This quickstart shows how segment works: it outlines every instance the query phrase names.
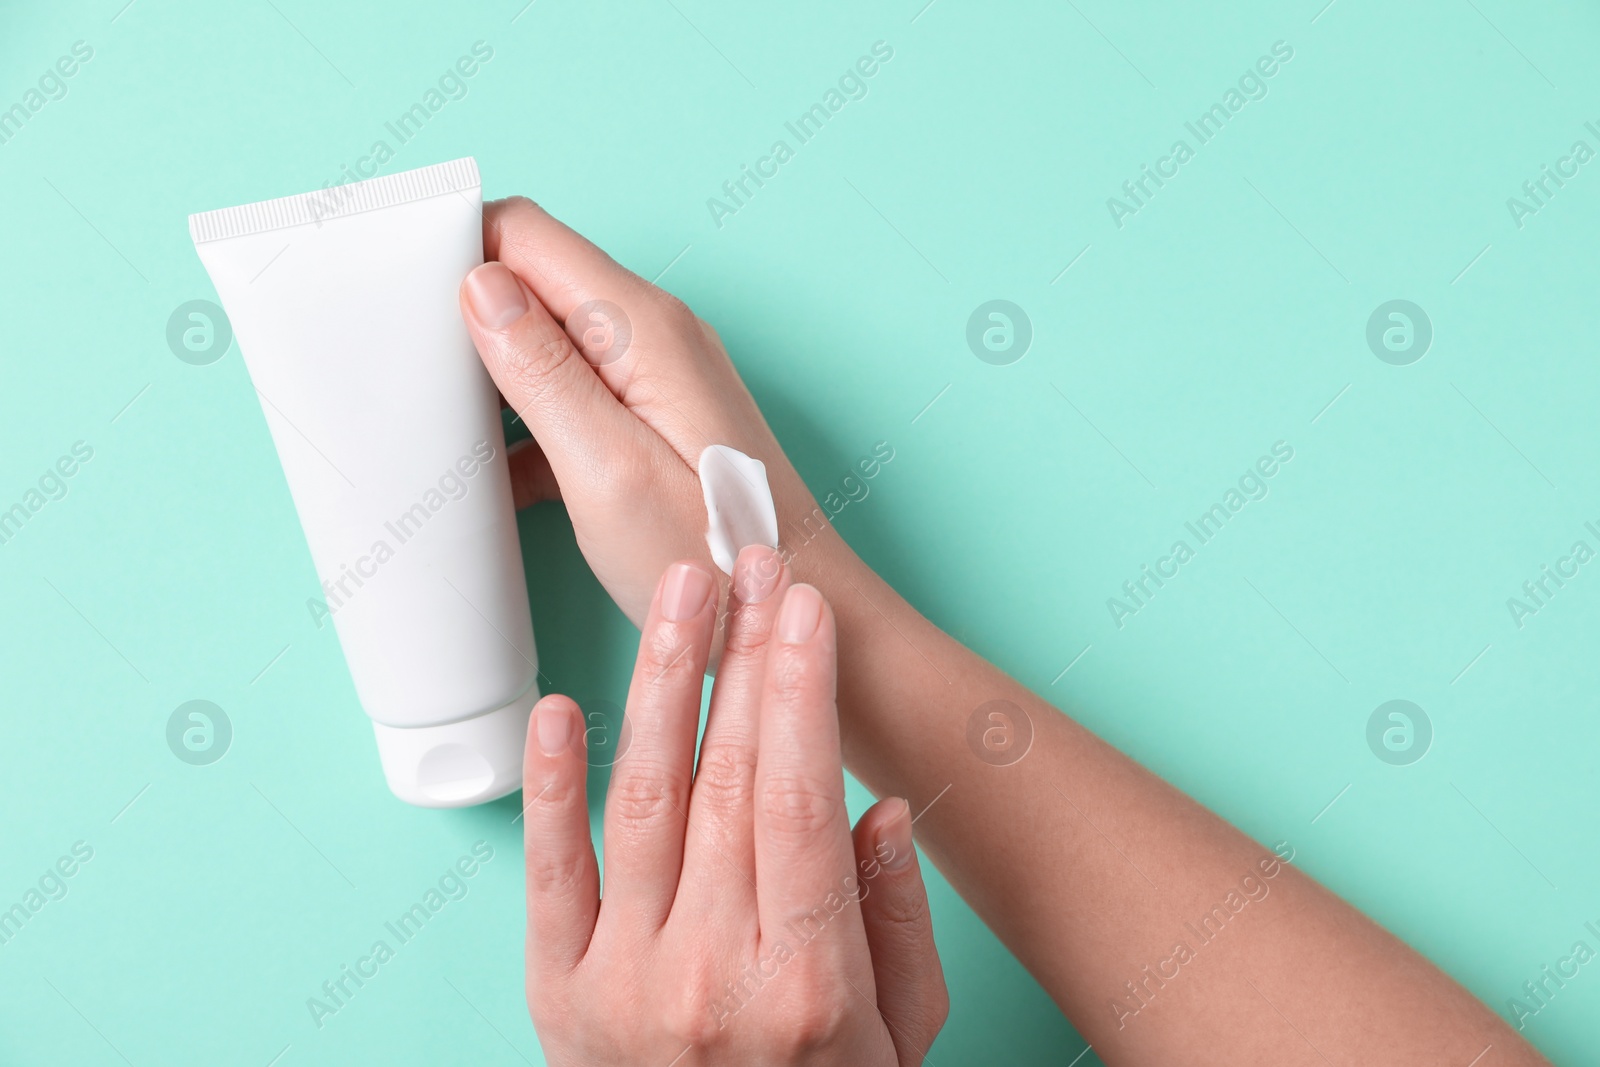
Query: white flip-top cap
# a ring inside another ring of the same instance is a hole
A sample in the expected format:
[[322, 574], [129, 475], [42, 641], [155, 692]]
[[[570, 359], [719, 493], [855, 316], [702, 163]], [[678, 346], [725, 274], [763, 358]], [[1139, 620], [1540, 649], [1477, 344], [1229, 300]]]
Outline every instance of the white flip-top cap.
[[470, 719], [437, 726], [402, 728], [373, 722], [381, 765], [392, 793], [407, 803], [428, 808], [452, 808], [470, 806], [498, 799], [520, 788], [525, 743], [531, 709], [540, 696], [535, 686], [512, 704]]

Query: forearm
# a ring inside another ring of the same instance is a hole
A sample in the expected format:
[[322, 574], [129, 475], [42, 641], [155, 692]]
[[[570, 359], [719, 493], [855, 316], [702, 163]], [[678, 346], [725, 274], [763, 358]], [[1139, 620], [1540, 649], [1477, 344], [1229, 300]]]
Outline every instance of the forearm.
[[[955, 887], [1036, 977], [1108, 1063], [1438, 1063], [1467, 1065], [1492, 1045], [1480, 1065], [1545, 1063], [1497, 1017], [1441, 972], [1293, 867], [1107, 745], [931, 624], [845, 549], [814, 570], [836, 609], [840, 636], [839, 702], [846, 764], [874, 793], [906, 795], [917, 812], [916, 837]], [[981, 729], [1006, 729], [990, 710], [1015, 718], [1012, 730], [1033, 733], [1026, 756], [985, 754]], [[1008, 701], [982, 712], [978, 731], [968, 732], [974, 710], [993, 701]]]
[[[820, 587], [837, 615], [839, 721], [845, 762], [871, 789], [908, 797], [920, 813], [916, 833], [951, 880], [1110, 1062], [1120, 1064], [1426, 1063], [1477, 1067], [1540, 1062], [1506, 1027], [1436, 970], [1271, 854], [1134, 764], [922, 619], [846, 548], [776, 441], [712, 330], [529, 202], [514, 200], [485, 207], [484, 266], [463, 287], [463, 318], [502, 394], [538, 441], [510, 458], [519, 503], [560, 492], [580, 546], [618, 605], [643, 626], [662, 568], [701, 549], [704, 524], [695, 459], [710, 442], [727, 443], [765, 461], [795, 579]], [[1000, 699], [1033, 728], [1032, 744], [1021, 760], [985, 759], [982, 722], [970, 747], [967, 726], [975, 709]], [[627, 308], [629, 345], [617, 351], [612, 331], [568, 332], [574, 315], [598, 305]], [[862, 459], [857, 468], [868, 479], [878, 459]]]

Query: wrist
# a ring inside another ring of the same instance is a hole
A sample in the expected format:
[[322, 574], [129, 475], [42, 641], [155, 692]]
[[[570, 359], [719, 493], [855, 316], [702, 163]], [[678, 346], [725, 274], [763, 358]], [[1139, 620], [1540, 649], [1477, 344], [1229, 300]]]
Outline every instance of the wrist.
[[942, 681], [921, 650], [934, 654], [943, 635], [870, 567], [843, 539], [831, 524], [809, 530], [809, 538], [786, 539], [781, 549], [795, 581], [814, 585], [823, 593], [835, 616], [838, 649], [837, 704], [845, 742], [846, 762], [854, 770], [875, 744], [881, 731], [922, 706], [923, 685]]
[[861, 592], [867, 582], [880, 583], [876, 575], [843, 539], [819, 506], [805, 518], [789, 527], [793, 536], [784, 538], [779, 550], [795, 581], [813, 585], [822, 592], [832, 608], [841, 630], [841, 639], [862, 598]]

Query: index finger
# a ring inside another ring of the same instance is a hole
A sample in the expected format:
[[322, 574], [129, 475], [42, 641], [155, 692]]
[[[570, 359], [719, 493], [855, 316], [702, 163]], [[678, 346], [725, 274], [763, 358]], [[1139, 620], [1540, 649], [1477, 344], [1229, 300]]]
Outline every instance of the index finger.
[[768, 652], [761, 697], [754, 819], [758, 908], [763, 942], [820, 942], [834, 946], [836, 957], [865, 947], [844, 787], [836, 702], [836, 634], [831, 611], [815, 587], [797, 583], [786, 592]]
[[605, 252], [526, 197], [516, 196], [484, 204], [484, 260], [501, 262], [518, 274], [556, 319], [565, 323], [582, 304], [603, 299], [629, 309], [651, 286], [618, 263]]

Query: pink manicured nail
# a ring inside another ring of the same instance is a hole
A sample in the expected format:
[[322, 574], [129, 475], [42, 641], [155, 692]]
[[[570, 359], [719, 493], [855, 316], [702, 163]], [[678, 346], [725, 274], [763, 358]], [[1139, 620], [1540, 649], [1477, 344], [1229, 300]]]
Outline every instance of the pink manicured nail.
[[908, 803], [902, 798], [900, 802], [900, 810], [881, 827], [877, 849], [877, 858], [884, 867], [891, 870], [900, 870], [910, 863], [913, 853], [911, 816]]
[[750, 545], [741, 550], [735, 564], [733, 578], [734, 587], [740, 600], [746, 604], [758, 604], [768, 598], [776, 588], [782, 572], [782, 559], [775, 550], [763, 545]]
[[785, 595], [777, 626], [780, 640], [791, 645], [806, 642], [816, 631], [820, 622], [823, 603], [820, 593], [810, 585], [800, 584], [791, 587]]
[[713, 583], [711, 575], [702, 568], [693, 564], [680, 562], [670, 567], [664, 580], [661, 598], [661, 607], [663, 615], [667, 620], [677, 622], [688, 620], [700, 612], [706, 605]]
[[572, 732], [572, 717], [569, 709], [563, 704], [548, 705], [542, 704], [535, 711], [534, 727], [539, 748], [547, 756], [554, 757], [560, 755], [570, 744]]
[[474, 269], [466, 278], [466, 294], [474, 315], [485, 328], [500, 329], [522, 317], [529, 308], [520, 283], [510, 270], [498, 262], [488, 262]]

